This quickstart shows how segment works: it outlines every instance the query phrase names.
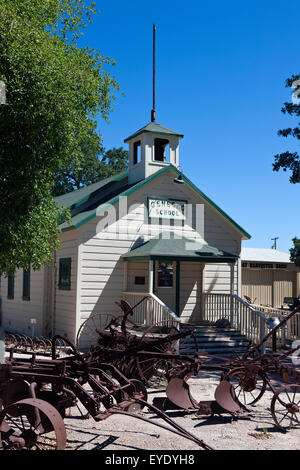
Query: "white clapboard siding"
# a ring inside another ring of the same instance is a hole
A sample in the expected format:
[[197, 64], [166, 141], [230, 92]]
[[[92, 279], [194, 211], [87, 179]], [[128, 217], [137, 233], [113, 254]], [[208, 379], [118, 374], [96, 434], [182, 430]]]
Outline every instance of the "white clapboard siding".
[[[205, 265], [203, 277], [203, 291], [207, 293], [231, 293], [231, 268], [229, 264], [223, 263], [213, 263]], [[234, 293], [237, 293], [238, 285], [238, 274], [237, 265], [235, 265], [234, 270]]]
[[[44, 307], [43, 302], [44, 280], [44, 269], [35, 272], [31, 267], [30, 276], [30, 300], [23, 300], [23, 270], [21, 269], [17, 270], [15, 274], [14, 293], [14, 299], [7, 299], [7, 278], [2, 275], [1, 282], [1, 292], [4, 328], [7, 331], [32, 336], [32, 334], [41, 336], [43, 333], [43, 311]], [[30, 320], [34, 318], [36, 320], [36, 324], [34, 326], [34, 331]]]
[[[80, 270], [79, 311], [77, 327], [90, 314], [109, 312], [120, 313], [120, 309], [116, 306], [115, 301], [119, 300], [124, 284], [124, 263], [120, 256], [132, 248], [136, 240], [146, 241], [162, 232], [171, 230], [187, 238], [202, 240], [204, 235], [205, 241], [209, 244], [234, 254], [240, 254], [241, 234], [213, 208], [193, 190], [186, 185], [180, 187], [174, 184], [172, 175], [166, 174], [161, 176], [155, 181], [129, 196], [127, 200], [128, 213], [122, 208], [122, 216], [119, 220], [116, 215], [115, 219], [103, 230], [99, 232], [99, 227], [105, 227], [105, 218], [96, 217], [80, 229]], [[215, 264], [205, 266], [202, 279], [202, 267], [200, 263], [187, 264], [183, 268], [183, 291], [186, 304], [182, 306], [183, 312], [183, 318], [187, 319], [197, 312], [200, 300], [199, 290], [203, 288], [205, 292], [230, 292], [231, 279], [230, 266], [226, 264]], [[191, 204], [204, 204], [204, 225], [198, 233], [190, 220], [186, 222], [183, 228], [180, 223], [171, 228], [168, 222], [164, 221], [160, 224], [149, 222], [147, 215], [147, 196], [168, 197], [187, 200]], [[127, 289], [133, 291], [148, 291], [149, 271], [148, 262], [127, 262]], [[135, 285], [135, 276], [145, 276], [145, 286]], [[189, 273], [191, 269], [196, 270], [199, 275], [199, 286], [195, 284], [195, 280]], [[237, 271], [235, 267], [235, 277], [237, 277]], [[235, 286], [239, 282], [235, 279]], [[117, 206], [115, 212], [119, 213]]]
[[[70, 231], [61, 234], [61, 245], [60, 250], [56, 253], [57, 267], [56, 291], [55, 300], [55, 318], [54, 323], [55, 329], [55, 333], [64, 336], [73, 342], [76, 334], [76, 326], [77, 288], [77, 275], [78, 253], [78, 230]], [[71, 258], [71, 286], [70, 290], [60, 290], [58, 286], [59, 280], [59, 262], [60, 258]]]
[[[126, 291], [137, 292], [148, 292], [149, 280], [149, 261], [134, 261], [129, 263], [128, 262], [127, 275], [127, 284]], [[144, 277], [145, 279], [145, 284], [143, 285], [135, 284], [135, 276]]]

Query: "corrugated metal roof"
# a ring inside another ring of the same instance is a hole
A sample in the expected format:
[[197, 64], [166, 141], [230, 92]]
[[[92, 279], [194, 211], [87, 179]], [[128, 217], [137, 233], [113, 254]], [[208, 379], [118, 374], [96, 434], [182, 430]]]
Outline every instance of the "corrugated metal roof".
[[288, 253], [273, 249], [257, 248], [241, 248], [241, 259], [244, 261], [256, 261], [261, 262], [259, 261], [286, 263], [290, 263], [290, 254]]

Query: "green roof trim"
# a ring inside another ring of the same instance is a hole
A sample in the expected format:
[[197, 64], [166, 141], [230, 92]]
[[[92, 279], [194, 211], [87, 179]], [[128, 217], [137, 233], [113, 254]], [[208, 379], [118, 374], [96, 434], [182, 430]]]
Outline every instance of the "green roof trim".
[[213, 207], [231, 224], [249, 240], [252, 236], [248, 233], [207, 196], [193, 183], [174, 166], [169, 164], [143, 180], [130, 186], [128, 183], [128, 172], [123, 172], [107, 179], [98, 182], [81, 189], [56, 198], [57, 203], [71, 209], [72, 213], [72, 224], [70, 225], [66, 222], [60, 225], [60, 230], [63, 231], [77, 229], [97, 216], [101, 215], [112, 205], [116, 205], [119, 201], [121, 197], [127, 197], [149, 184], [157, 178], [171, 170], [177, 175], [181, 175], [184, 182]]
[[164, 232], [149, 240], [141, 245], [122, 255], [123, 259], [127, 261], [140, 260], [164, 260], [181, 261], [202, 262], [211, 263], [218, 262], [235, 263], [237, 256], [196, 240], [183, 237], [179, 238], [172, 232]]
[[155, 122], [151, 122], [128, 137], [123, 141], [126, 143], [136, 137], [144, 133], [152, 133], [160, 135], [166, 135], [181, 138], [185, 137], [184, 136], [184, 135], [177, 132], [159, 124]]

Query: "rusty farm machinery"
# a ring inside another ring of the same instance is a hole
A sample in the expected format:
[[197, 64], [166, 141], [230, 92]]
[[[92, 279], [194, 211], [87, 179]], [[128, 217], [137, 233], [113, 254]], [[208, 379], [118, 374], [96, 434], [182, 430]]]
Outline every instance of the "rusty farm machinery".
[[[257, 345], [251, 343], [243, 356], [230, 359], [222, 359], [196, 352], [193, 356], [179, 354], [178, 343], [182, 337], [194, 334], [192, 329], [181, 332], [176, 328], [167, 324], [153, 325], [143, 330], [132, 322], [130, 318], [136, 306], [132, 307], [124, 301], [120, 301], [122, 315], [111, 318], [105, 329], [95, 328], [99, 340], [84, 354], [68, 340], [58, 335], [51, 339], [51, 359], [38, 358], [34, 350], [30, 358], [18, 358], [14, 356], [15, 348], [10, 349], [10, 354], [0, 371], [0, 449], [65, 449], [67, 439], [64, 421], [66, 410], [75, 406], [80, 402], [91, 417], [96, 421], [101, 421], [115, 414], [132, 416], [168, 430], [192, 441], [201, 449], [212, 450], [208, 444], [176, 423], [166, 412], [170, 409], [178, 409], [188, 412], [195, 411], [198, 416], [226, 412], [235, 416], [248, 411], [248, 406], [256, 404], [268, 387], [273, 393], [271, 411], [275, 424], [282, 431], [299, 426], [300, 372], [285, 362], [299, 347], [279, 355], [267, 354], [261, 351], [261, 346], [267, 341], [272, 331]], [[221, 375], [221, 380], [215, 391], [215, 400], [198, 402], [192, 396], [188, 383], [190, 376], [197, 376], [201, 380], [201, 372], [218, 371]], [[163, 376], [166, 396], [155, 398], [150, 404], [148, 386], [150, 379]], [[58, 358], [57, 349], [62, 343], [69, 348], [69, 354]], [[270, 378], [273, 374], [280, 378], [281, 388], [275, 388]], [[292, 312], [275, 328], [279, 328], [300, 310], [300, 306]], [[160, 422], [151, 420], [143, 412], [144, 408], [160, 418]]]
[[[14, 349], [11, 349], [10, 354], [5, 363], [0, 370], [0, 450], [15, 450], [19, 449], [34, 450], [61, 450], [65, 449], [67, 438], [64, 420], [66, 410], [75, 406], [80, 402], [92, 418], [96, 421], [101, 421], [115, 414], [119, 414], [137, 418], [174, 433], [193, 442], [202, 449], [211, 450], [210, 446], [193, 434], [181, 427], [162, 410], [147, 401], [147, 390], [143, 383], [137, 379], [130, 379], [124, 375], [110, 362], [93, 361], [90, 354], [82, 355], [71, 342], [58, 335], [52, 339], [52, 359], [37, 358], [34, 351], [31, 358], [24, 358], [16, 357]], [[63, 358], [57, 358], [56, 345], [61, 343], [61, 339], [65, 341], [70, 348], [69, 355]], [[153, 421], [138, 412], [145, 408], [160, 418], [162, 422]]]
[[[268, 340], [300, 310], [300, 305], [296, 308], [264, 336], [258, 344], [249, 343], [248, 347], [243, 354], [232, 358], [223, 358], [197, 352], [197, 342], [194, 337], [196, 351], [193, 356], [179, 354], [178, 341], [186, 335], [194, 335], [193, 329], [186, 327], [184, 332], [180, 333], [174, 326], [168, 326], [164, 323], [149, 326], [141, 333], [140, 328], [129, 319], [134, 310], [127, 302], [121, 301], [119, 305], [123, 311], [123, 315], [112, 319], [105, 329], [95, 329], [98, 336], [98, 345], [91, 348], [88, 360], [92, 363], [104, 360], [111, 362], [127, 376], [138, 380], [147, 386], [155, 379], [163, 378], [166, 385], [166, 396], [154, 398], [153, 403], [160, 409], [164, 411], [179, 409], [196, 412], [198, 416], [216, 414], [226, 412], [235, 417], [250, 410], [246, 407], [255, 405], [262, 397], [267, 389], [273, 393], [270, 409], [275, 424], [282, 432], [294, 427], [300, 427], [300, 370], [289, 360], [300, 350], [300, 344], [280, 354], [267, 353], [262, 349]], [[201, 374], [208, 372], [220, 372], [220, 382], [215, 391], [215, 400], [198, 402], [192, 396], [188, 382], [190, 377], [197, 375], [201, 384]]]

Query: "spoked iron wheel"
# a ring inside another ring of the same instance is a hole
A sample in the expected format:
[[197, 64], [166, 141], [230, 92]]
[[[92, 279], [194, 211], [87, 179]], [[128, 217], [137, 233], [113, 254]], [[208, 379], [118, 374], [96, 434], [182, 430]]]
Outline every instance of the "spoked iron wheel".
[[283, 431], [285, 432], [293, 428], [300, 429], [300, 385], [290, 384], [282, 387], [273, 397], [271, 404], [271, 413], [276, 425]]
[[[140, 380], [149, 386], [154, 383], [159, 384], [159, 382], [165, 382], [168, 376], [168, 372], [177, 362], [171, 359], [155, 357], [155, 354], [151, 355], [151, 353], [176, 354], [176, 344], [170, 340], [170, 341], [150, 347], [146, 349], [150, 353], [143, 355], [142, 352], [137, 354], [136, 361], [138, 379]], [[171, 334], [172, 331], [176, 334], [179, 331], [174, 327], [170, 327], [167, 322], [161, 322], [151, 326], [145, 331], [140, 340], [139, 346], [153, 343], [161, 338]]]
[[105, 328], [106, 326], [116, 315], [103, 313], [99, 313], [90, 316], [82, 323], [77, 333], [76, 340], [76, 347], [79, 349], [88, 349], [92, 346], [98, 345], [99, 335], [97, 331]]
[[233, 387], [234, 392], [239, 402], [246, 406], [253, 405], [259, 401], [265, 392], [267, 384], [264, 377], [254, 373], [248, 371], [244, 369], [237, 369], [229, 372], [225, 379], [229, 381]]
[[0, 414], [0, 449], [9, 450], [16, 450], [20, 449], [29, 450], [64, 450], [66, 443], [66, 432], [63, 420], [59, 412], [51, 405], [44, 400], [34, 399], [25, 399], [19, 401], [4, 408]]

